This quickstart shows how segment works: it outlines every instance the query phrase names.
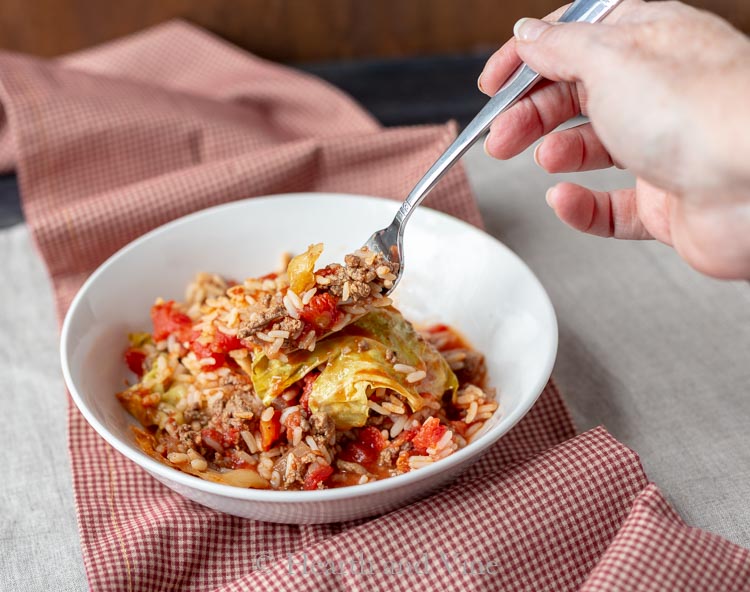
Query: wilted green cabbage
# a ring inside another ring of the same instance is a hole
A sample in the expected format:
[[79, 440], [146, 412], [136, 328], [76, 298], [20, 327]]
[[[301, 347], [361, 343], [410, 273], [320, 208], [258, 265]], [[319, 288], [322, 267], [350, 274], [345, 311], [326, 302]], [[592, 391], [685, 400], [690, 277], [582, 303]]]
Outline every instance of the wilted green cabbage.
[[[252, 380], [257, 393], [267, 405], [287, 388], [318, 367], [327, 364], [313, 386], [309, 401], [310, 411], [327, 413], [341, 430], [366, 424], [369, 411], [368, 396], [373, 390], [382, 387], [400, 393], [415, 412], [423, 406], [423, 398], [419, 393], [426, 393], [439, 398], [448, 389], [455, 394], [458, 384], [456, 377], [441, 355], [429, 344], [420, 338], [411, 325], [393, 308], [382, 308], [371, 312], [334, 335], [320, 341], [312, 352], [303, 350], [289, 353], [287, 362], [272, 360], [258, 353], [253, 362]], [[417, 384], [407, 383], [404, 374], [396, 372], [387, 358], [388, 349], [396, 352], [399, 361], [426, 372], [427, 376]]]

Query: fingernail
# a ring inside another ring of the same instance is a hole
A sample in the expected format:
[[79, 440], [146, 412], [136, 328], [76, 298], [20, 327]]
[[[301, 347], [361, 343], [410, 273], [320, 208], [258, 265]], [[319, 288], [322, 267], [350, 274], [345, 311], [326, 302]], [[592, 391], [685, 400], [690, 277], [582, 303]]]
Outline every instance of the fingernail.
[[547, 190], [545, 195], [545, 199], [547, 203], [550, 207], [553, 207], [551, 200], [551, 196], [555, 187], [554, 185]]
[[537, 165], [541, 167], [542, 166], [540, 162], [538, 157], [538, 153], [542, 144], [540, 142], [535, 148], [533, 152], [533, 157], [534, 161]]
[[483, 71], [479, 76], [477, 80], [477, 85], [479, 90], [483, 93], [485, 92], [482, 86], [482, 81], [481, 83]]
[[514, 26], [513, 30], [515, 38], [521, 41], [535, 41], [542, 33], [546, 29], [550, 26], [548, 23], [537, 19], [527, 18], [521, 18]]
[[484, 140], [483, 143], [483, 149], [486, 155], [491, 157], [491, 154], [489, 153], [487, 145], [488, 145], [489, 135], [487, 135]]

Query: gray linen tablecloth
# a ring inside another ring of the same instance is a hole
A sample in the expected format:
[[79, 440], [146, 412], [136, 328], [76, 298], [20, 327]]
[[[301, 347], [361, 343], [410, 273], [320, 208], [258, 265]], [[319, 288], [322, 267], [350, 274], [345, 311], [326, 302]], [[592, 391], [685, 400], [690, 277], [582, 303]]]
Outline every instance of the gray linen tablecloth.
[[[718, 282], [695, 273], [666, 247], [653, 243], [626, 243], [580, 235], [561, 224], [544, 202], [544, 191], [555, 181], [534, 165], [530, 152], [504, 164], [491, 160], [476, 146], [465, 160], [489, 232], [517, 252], [537, 274], [553, 299], [560, 325], [560, 349], [554, 374], [581, 430], [601, 424], [639, 453], [648, 473], [690, 524], [709, 530], [750, 548], [750, 451], [748, 429], [750, 418], [750, 288], [746, 282]], [[0, 231], [0, 375], [2, 379], [3, 439], [8, 447], [5, 473], [0, 483], [0, 588], [11, 590], [80, 590], [86, 587], [75, 518], [65, 435], [65, 394], [58, 361], [58, 337], [50, 286], [24, 226]], [[564, 177], [602, 189], [631, 185], [629, 174], [612, 170]]]

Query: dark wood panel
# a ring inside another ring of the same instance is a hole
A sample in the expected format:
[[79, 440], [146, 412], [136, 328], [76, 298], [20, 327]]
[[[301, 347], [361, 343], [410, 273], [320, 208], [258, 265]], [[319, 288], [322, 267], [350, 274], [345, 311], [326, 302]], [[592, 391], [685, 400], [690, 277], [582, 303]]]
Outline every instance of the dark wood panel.
[[[496, 46], [510, 35], [513, 23], [522, 16], [541, 16], [560, 4], [558, 0], [179, 0], [0, 0], [0, 47], [47, 56], [58, 55], [124, 35], [175, 17], [181, 17], [202, 26], [259, 55], [281, 61], [305, 61], [356, 57], [425, 55], [441, 53], [464, 52]], [[750, 0], [693, 0], [695, 4], [719, 13], [747, 32], [750, 28]]]

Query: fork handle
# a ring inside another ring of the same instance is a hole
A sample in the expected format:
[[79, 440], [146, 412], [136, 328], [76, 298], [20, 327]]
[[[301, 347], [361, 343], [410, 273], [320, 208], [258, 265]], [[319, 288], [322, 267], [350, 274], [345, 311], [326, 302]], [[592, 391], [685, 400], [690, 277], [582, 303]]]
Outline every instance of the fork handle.
[[[542, 76], [526, 65], [522, 64], [457, 137], [415, 186], [401, 206], [394, 219], [394, 224], [399, 226], [399, 231], [403, 233], [403, 227], [413, 211], [422, 201], [440, 179], [465, 153], [490, 126], [491, 122], [500, 114], [512, 106], [530, 90]], [[576, 0], [561, 17], [558, 22], [583, 22], [594, 23], [600, 21], [616, 7], [622, 0]]]

